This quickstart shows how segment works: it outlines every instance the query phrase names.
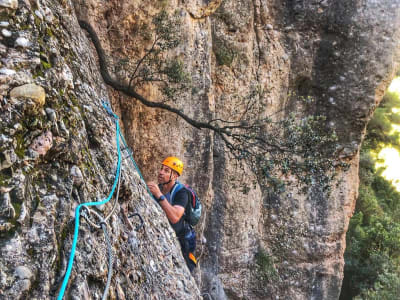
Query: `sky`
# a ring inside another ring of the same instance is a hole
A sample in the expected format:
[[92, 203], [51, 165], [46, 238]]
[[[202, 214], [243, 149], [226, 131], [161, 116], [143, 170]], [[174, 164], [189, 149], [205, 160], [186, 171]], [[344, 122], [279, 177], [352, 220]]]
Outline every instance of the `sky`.
[[[381, 174], [388, 180], [391, 180], [396, 189], [400, 192], [400, 154], [395, 148], [387, 147], [382, 149], [378, 155], [378, 159], [383, 159], [384, 163], [377, 163], [376, 167], [386, 166], [386, 170]], [[388, 89], [389, 92], [398, 93], [400, 97], [400, 77], [396, 77], [392, 82]], [[392, 130], [400, 132], [400, 125], [392, 125]], [[393, 109], [393, 112], [400, 114], [400, 109]]]

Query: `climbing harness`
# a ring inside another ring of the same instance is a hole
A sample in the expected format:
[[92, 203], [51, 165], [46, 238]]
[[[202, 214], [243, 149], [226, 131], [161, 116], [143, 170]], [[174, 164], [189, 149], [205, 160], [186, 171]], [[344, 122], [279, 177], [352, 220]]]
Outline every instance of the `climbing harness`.
[[[113, 183], [112, 188], [107, 198], [101, 201], [81, 203], [75, 208], [75, 223], [73, 240], [67, 268], [57, 299], [58, 300], [62, 300], [66, 289], [73, 265], [79, 231], [79, 224], [80, 216], [82, 215], [88, 223], [95, 228], [103, 230], [107, 246], [108, 254], [108, 263], [109, 267], [106, 286], [101, 299], [106, 300], [111, 282], [113, 262], [113, 258], [112, 247], [108, 233], [106, 223], [107, 221], [115, 211], [118, 201], [121, 178], [121, 163], [122, 159], [120, 144], [120, 138], [124, 145], [123, 151], [128, 149], [128, 153], [141, 179], [145, 182], [136, 163], [133, 158], [132, 152], [127, 145], [120, 131], [119, 122], [119, 117], [115, 114], [113, 112], [108, 102], [102, 100], [102, 105], [110, 116], [114, 118], [114, 122], [116, 127], [116, 140], [118, 159], [114, 182]], [[89, 206], [95, 206], [102, 205], [110, 201], [116, 189], [117, 187], [117, 192], [113, 206], [111, 210], [105, 218], [102, 218], [99, 213], [89, 208]], [[142, 224], [136, 227], [136, 230], [140, 229], [144, 224], [142, 217], [137, 212], [129, 217], [138, 216]], [[90, 216], [93, 214], [100, 221], [98, 225], [91, 221]], [[148, 191], [151, 195], [149, 188], [145, 185]], [[82, 213], [80, 212], [82, 208]]]

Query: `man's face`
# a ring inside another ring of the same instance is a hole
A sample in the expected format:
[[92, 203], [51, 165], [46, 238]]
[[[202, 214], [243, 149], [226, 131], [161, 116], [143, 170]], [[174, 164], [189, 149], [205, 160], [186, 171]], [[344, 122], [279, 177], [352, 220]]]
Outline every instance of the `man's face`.
[[[172, 169], [164, 165], [162, 165], [160, 171], [159, 169], [158, 178], [158, 183], [161, 184], [168, 182], [171, 179], [175, 179], [175, 174], [172, 170]], [[172, 177], [171, 175], [172, 173]]]

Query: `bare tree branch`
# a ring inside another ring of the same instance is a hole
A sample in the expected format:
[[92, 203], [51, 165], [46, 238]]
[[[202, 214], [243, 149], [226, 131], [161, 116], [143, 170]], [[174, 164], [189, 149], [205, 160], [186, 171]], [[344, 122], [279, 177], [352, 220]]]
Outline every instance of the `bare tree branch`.
[[[314, 116], [299, 118], [293, 115], [279, 121], [272, 121], [272, 116], [281, 113], [283, 109], [275, 112], [269, 117], [260, 118], [260, 109], [257, 105], [257, 97], [261, 97], [262, 91], [256, 88], [245, 102], [240, 103], [242, 110], [237, 121], [227, 120], [216, 118], [206, 122], [194, 119], [186, 114], [181, 110], [165, 103], [162, 99], [158, 102], [151, 101], [136, 92], [132, 84], [135, 79], [141, 79], [135, 83], [150, 82], [163, 82], [167, 88], [170, 84], [178, 84], [185, 75], [181, 75], [181, 65], [174, 62], [167, 66], [156, 57], [160, 52], [176, 46], [175, 41], [167, 40], [164, 45], [159, 45], [160, 49], [155, 49], [163, 34], [169, 37], [169, 32], [166, 28], [157, 29], [157, 36], [149, 49], [138, 62], [127, 84], [116, 80], [110, 75], [105, 53], [93, 28], [87, 22], [80, 20], [79, 25], [87, 31], [94, 45], [99, 58], [100, 71], [105, 83], [128, 96], [136, 99], [146, 106], [166, 110], [175, 114], [197, 129], [208, 129], [213, 131], [220, 137], [235, 159], [239, 160], [246, 159], [254, 169], [257, 175], [261, 174], [267, 183], [280, 190], [282, 186], [279, 180], [271, 175], [276, 170], [282, 174], [292, 173], [308, 184], [316, 178], [324, 184], [328, 184], [332, 176], [330, 174], [337, 164], [332, 158], [335, 151], [335, 143], [338, 137], [330, 130], [326, 130], [324, 117]], [[153, 62], [149, 61], [150, 66], [141, 73], [139, 69], [151, 55], [151, 51], [156, 51]], [[176, 89], [172, 86], [172, 91]], [[281, 128], [285, 130], [277, 130]]]

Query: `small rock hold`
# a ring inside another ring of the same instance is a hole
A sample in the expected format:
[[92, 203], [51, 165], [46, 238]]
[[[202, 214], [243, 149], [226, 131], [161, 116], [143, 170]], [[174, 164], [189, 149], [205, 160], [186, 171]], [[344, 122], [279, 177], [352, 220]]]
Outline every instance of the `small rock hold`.
[[6, 169], [12, 166], [17, 159], [16, 155], [14, 151], [10, 149], [3, 152], [3, 160], [0, 164], [0, 170], [5, 169]]
[[39, 106], [43, 106], [45, 103], [45, 97], [46, 95], [44, 90], [42, 87], [35, 84], [26, 84], [21, 86], [20, 86], [13, 89], [10, 93], [10, 97], [15, 98], [19, 97], [32, 99], [35, 103], [41, 105]]
[[0, 232], [6, 232], [10, 230], [12, 227], [13, 229], [13, 225], [11, 223], [7, 222], [3, 223], [0, 223]]
[[270, 24], [268, 24], [264, 27], [268, 30], [272, 30], [273, 28], [274, 27]]
[[20, 46], [18, 47], [26, 48], [30, 46], [31, 44], [29, 40], [23, 37], [18, 37], [20, 38], [17, 38], [15, 42], [15, 45], [16, 47]]
[[10, 141], [11, 139], [3, 134], [1, 134], [0, 137], [0, 145], [2, 145]]
[[20, 217], [19, 215], [17, 222], [21, 224], [22, 225], [24, 221], [26, 216], [27, 216], [27, 210], [25, 206], [25, 205], [24, 201], [21, 205]]
[[60, 119], [59, 124], [60, 129], [68, 138], [69, 136], [69, 132], [66, 127], [62, 119], [61, 121]]
[[13, 9], [17, 9], [18, 7], [18, 0], [0, 0], [0, 7], [4, 7]]
[[35, 10], [35, 15], [41, 20], [43, 20], [43, 16], [39, 10]]
[[328, 89], [331, 91], [333, 91], [337, 90], [338, 87], [336, 86], [332, 86]]
[[30, 279], [32, 277], [32, 273], [30, 269], [25, 266], [18, 266], [15, 270], [15, 272], [16, 276], [20, 279]]
[[4, 37], [11, 37], [12, 36], [12, 32], [6, 29], [2, 29], [2, 31], [1, 32]]
[[83, 106], [85, 111], [87, 111], [91, 113], [93, 113], [93, 108], [92, 107], [88, 105], [85, 105]]
[[1, 21], [0, 23], [0, 27], [8, 27], [9, 26], [9, 22], [5, 21]]
[[23, 292], [29, 290], [31, 286], [31, 284], [30, 280], [26, 279], [22, 280], [18, 285], [20, 287], [18, 287], [21, 292]]
[[13, 128], [17, 131], [22, 130], [22, 125], [19, 123], [15, 123], [17, 124], [14, 124]]
[[74, 184], [79, 186], [83, 181], [83, 176], [81, 171], [78, 166], [73, 165], [70, 171], [70, 175], [72, 176]]
[[32, 149], [28, 149], [27, 154], [27, 155], [30, 159], [34, 160], [39, 157], [39, 153], [38, 153]]
[[52, 147], [53, 143], [53, 137], [51, 131], [48, 131], [46, 132], [35, 139], [32, 143], [30, 147], [30, 149], [34, 150], [36, 152], [40, 155], [45, 155], [50, 148]]
[[5, 75], [12, 75], [16, 73], [14, 70], [6, 68], [1, 68], [0, 70], [0, 74]]
[[46, 114], [50, 121], [55, 121], [56, 119], [56, 115], [55, 110], [54, 110], [50, 108], [46, 108], [45, 110]]
[[50, 176], [51, 180], [55, 183], [58, 181], [58, 178], [56, 174], [51, 174]]
[[45, 18], [46, 22], [51, 23], [53, 22], [54, 16], [51, 10], [47, 7], [46, 6], [44, 13]]

